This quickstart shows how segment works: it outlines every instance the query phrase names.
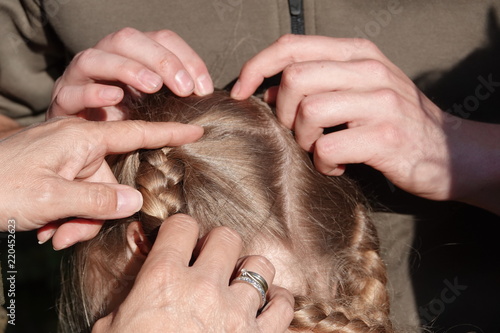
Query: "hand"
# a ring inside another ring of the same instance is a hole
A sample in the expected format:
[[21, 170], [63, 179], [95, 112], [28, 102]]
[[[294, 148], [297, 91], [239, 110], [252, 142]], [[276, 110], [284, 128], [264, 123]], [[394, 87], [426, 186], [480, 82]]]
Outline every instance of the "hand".
[[194, 92], [198, 95], [205, 95], [213, 92], [213, 84], [205, 64], [190, 46], [174, 32], [166, 30], [151, 32], [141, 32], [131, 28], [126, 28], [105, 37], [93, 47], [77, 54], [69, 65], [64, 73], [57, 81], [53, 90], [52, 103], [47, 113], [47, 118], [77, 114], [90, 120], [119, 120], [127, 118], [118, 103], [123, 99], [125, 92], [137, 92], [152, 93], [158, 91], [164, 83], [171, 91], [180, 96], [187, 96]]
[[[149, 123], [138, 121], [92, 122], [77, 118], [58, 118], [17, 133], [0, 142], [0, 154], [2, 162], [0, 169], [1, 186], [0, 197], [0, 230], [5, 231], [8, 219], [15, 219], [18, 231], [39, 229], [51, 221], [76, 216], [88, 219], [111, 219], [128, 217], [142, 208], [142, 196], [138, 191], [130, 187], [118, 184], [104, 159], [107, 154], [123, 153], [141, 148], [156, 148], [168, 145], [176, 146], [196, 140], [202, 135], [203, 129], [198, 126], [173, 123]], [[80, 241], [92, 238], [99, 230], [101, 223], [94, 221], [74, 221], [61, 224], [49, 224], [38, 236], [41, 241], [46, 241], [55, 233], [53, 241], [54, 248], [63, 248]]]
[[[238, 262], [242, 246], [241, 239], [237, 233], [228, 228], [222, 227], [213, 230], [197, 244], [198, 236], [198, 225], [195, 220], [185, 215], [174, 215], [166, 220], [160, 228], [157, 239], [142, 268], [130, 293], [117, 310], [96, 322], [92, 332], [260, 332], [284, 332], [292, 321], [294, 299], [290, 293], [282, 288], [272, 285], [275, 272], [271, 263], [265, 258], [258, 256], [250, 256]], [[237, 283], [230, 285], [231, 277], [242, 268], [256, 272], [263, 276], [270, 286], [268, 293], [268, 304], [262, 313], [255, 317], [260, 304], [260, 294], [248, 283]], [[195, 246], [200, 251], [191, 267], [190, 264]]]
[[[235, 98], [247, 98], [265, 78], [283, 71], [280, 87], [267, 91], [267, 101], [276, 103], [278, 119], [287, 127], [295, 130], [297, 142], [306, 150], [314, 153], [314, 164], [320, 172], [330, 175], [342, 175], [346, 163], [365, 163], [379, 170], [390, 180], [402, 189], [423, 197], [440, 200], [452, 197], [452, 176], [450, 172], [451, 160], [448, 143], [448, 134], [460, 119], [446, 115], [422, 93], [405, 74], [385, 57], [376, 46], [367, 40], [355, 39], [339, 39], [316, 36], [302, 36], [286, 35], [248, 61], [242, 69], [239, 81], [233, 89], [232, 94]], [[324, 129], [346, 123], [347, 129], [324, 135]]]

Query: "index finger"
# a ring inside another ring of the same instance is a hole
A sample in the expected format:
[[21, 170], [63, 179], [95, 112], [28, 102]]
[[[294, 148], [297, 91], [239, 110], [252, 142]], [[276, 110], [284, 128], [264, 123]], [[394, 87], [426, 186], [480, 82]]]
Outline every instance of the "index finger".
[[98, 144], [103, 144], [106, 148], [106, 153], [124, 153], [138, 149], [145, 148], [152, 149], [167, 146], [177, 146], [195, 141], [203, 135], [203, 128], [196, 125], [176, 123], [174, 122], [147, 122], [139, 120], [129, 120], [127, 121], [118, 121], [88, 122], [87, 124], [94, 133], [88, 136], [96, 139]]
[[391, 68], [394, 66], [380, 51], [373, 43], [367, 40], [361, 39], [334, 38], [322, 36], [305, 36], [288, 34], [281, 37], [269, 47], [260, 52], [246, 63], [241, 70], [239, 80], [231, 92], [232, 97], [238, 99], [244, 99], [249, 97], [265, 79], [277, 74], [293, 63], [320, 60], [345, 61], [361, 59], [373, 59], [378, 60]]
[[163, 222], [159, 229], [157, 237], [153, 246], [144, 264], [142, 271], [147, 271], [148, 266], [154, 267], [160, 263], [168, 262], [181, 267], [188, 267], [199, 236], [199, 227], [197, 222], [190, 216], [182, 214], [177, 214], [169, 217]]

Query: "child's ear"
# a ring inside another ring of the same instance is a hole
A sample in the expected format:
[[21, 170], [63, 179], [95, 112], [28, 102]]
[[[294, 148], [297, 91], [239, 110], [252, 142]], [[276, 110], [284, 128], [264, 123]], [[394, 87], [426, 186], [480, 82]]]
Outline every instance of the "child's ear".
[[127, 257], [130, 259], [135, 256], [140, 258], [144, 260], [148, 254], [151, 248], [151, 245], [143, 230], [140, 222], [134, 221], [128, 225], [127, 230]]

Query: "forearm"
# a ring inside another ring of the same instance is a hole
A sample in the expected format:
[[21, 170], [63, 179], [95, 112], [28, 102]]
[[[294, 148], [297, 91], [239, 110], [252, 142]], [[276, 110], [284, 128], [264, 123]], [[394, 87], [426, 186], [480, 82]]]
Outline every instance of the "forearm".
[[15, 133], [22, 129], [23, 127], [21, 126], [15, 121], [3, 115], [0, 115], [0, 139], [2, 139]]
[[500, 215], [500, 125], [496, 124], [489, 124], [471, 121], [463, 120], [460, 127], [455, 130], [450, 130], [449, 135], [450, 140], [449, 143], [450, 153], [452, 157], [451, 162], [451, 170], [453, 181], [451, 192], [451, 199], [467, 203], [483, 208]]

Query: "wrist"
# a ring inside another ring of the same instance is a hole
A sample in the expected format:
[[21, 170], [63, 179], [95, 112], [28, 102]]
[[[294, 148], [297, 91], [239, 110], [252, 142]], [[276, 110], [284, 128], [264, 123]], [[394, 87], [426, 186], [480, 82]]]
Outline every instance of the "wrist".
[[451, 158], [450, 172], [452, 176], [452, 188], [450, 194], [450, 199], [474, 205], [488, 210], [500, 215], [500, 125], [483, 123], [467, 120], [463, 120], [460, 127], [449, 132], [449, 146]]

